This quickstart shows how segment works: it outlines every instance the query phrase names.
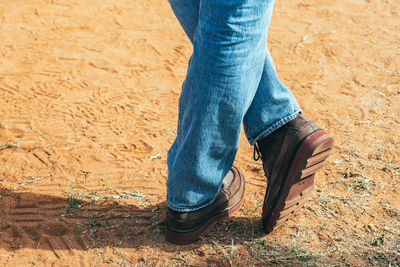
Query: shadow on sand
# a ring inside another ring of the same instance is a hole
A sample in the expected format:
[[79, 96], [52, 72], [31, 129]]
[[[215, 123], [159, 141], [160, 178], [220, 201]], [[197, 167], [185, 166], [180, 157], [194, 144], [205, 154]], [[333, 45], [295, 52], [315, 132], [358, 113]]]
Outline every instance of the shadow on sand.
[[[129, 204], [119, 204], [111, 200], [99, 201], [93, 201], [25, 192], [12, 192], [0, 187], [0, 207], [1, 211], [0, 224], [0, 248], [10, 251], [26, 248], [52, 250], [56, 257], [62, 257], [64, 253], [70, 253], [74, 250], [86, 250], [90, 248], [115, 247], [129, 248], [154, 247], [167, 251], [174, 251], [178, 246], [165, 241], [164, 234], [164, 218], [167, 207], [166, 202], [161, 202], [155, 205], [147, 205], [143, 207]], [[222, 245], [229, 245], [233, 242], [236, 244], [262, 236], [259, 218], [232, 217], [216, 225], [213, 230], [196, 244], [204, 244], [216, 242]], [[187, 245], [187, 250], [192, 249], [191, 245]]]

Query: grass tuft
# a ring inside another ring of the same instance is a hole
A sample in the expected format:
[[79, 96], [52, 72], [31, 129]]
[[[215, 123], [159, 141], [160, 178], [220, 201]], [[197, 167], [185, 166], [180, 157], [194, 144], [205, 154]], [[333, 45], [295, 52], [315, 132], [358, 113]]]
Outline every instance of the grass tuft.
[[67, 211], [70, 213], [74, 213], [78, 212], [78, 211], [81, 206], [81, 205], [80, 201], [76, 198], [75, 193], [74, 195], [73, 193], [69, 195], [68, 201], [69, 207], [68, 206]]

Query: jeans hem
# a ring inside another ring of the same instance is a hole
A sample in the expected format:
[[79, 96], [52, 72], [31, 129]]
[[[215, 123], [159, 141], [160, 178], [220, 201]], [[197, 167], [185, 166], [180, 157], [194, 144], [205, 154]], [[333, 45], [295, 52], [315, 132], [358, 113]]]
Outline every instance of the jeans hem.
[[300, 110], [298, 110], [293, 113], [283, 118], [269, 127], [256, 137], [254, 138], [250, 138], [249, 141], [252, 146], [259, 140], [265, 137], [285, 124], [296, 118], [298, 115], [302, 113], [302, 111]]
[[204, 203], [200, 205], [192, 207], [187, 207], [183, 208], [181, 207], [177, 207], [169, 203], [170, 202], [167, 198], [167, 203], [169, 207], [170, 208], [174, 211], [179, 212], [192, 212], [198, 210], [207, 206], [213, 203], [214, 202], [222, 187], [222, 181], [221, 184], [219, 187], [217, 192], [211, 199]]

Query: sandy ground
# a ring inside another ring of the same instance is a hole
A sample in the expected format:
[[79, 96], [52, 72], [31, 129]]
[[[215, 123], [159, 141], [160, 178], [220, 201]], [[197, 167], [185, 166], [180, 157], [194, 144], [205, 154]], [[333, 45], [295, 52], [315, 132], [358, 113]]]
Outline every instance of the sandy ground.
[[277, 1], [268, 43], [280, 77], [293, 91], [307, 116], [314, 120], [334, 136], [336, 144], [328, 166], [317, 174], [316, 187], [312, 198], [298, 214], [284, 226], [266, 237], [261, 230], [260, 211], [266, 184], [260, 162], [252, 161], [252, 149], [242, 135], [236, 164], [245, 174], [247, 184], [246, 201], [238, 214], [220, 224], [205, 238], [192, 245], [178, 246], [167, 243], [163, 238], [165, 205], [166, 153], [174, 138], [177, 115], [177, 102], [191, 52], [190, 44], [181, 30], [166, 1], [46, 0], [0, 0], [0, 263], [5, 266], [67, 266], [204, 265], [225, 266], [266, 265], [400, 265], [400, 159], [400, 8], [397, 0], [310, 1], [296, 0]]

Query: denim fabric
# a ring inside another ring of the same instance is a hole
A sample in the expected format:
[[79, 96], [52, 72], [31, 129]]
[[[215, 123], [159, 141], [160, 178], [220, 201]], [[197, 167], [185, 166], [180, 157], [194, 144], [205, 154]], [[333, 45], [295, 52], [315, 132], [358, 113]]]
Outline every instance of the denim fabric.
[[299, 107], [293, 95], [281, 82], [277, 76], [273, 62], [267, 47], [267, 34], [273, 7], [273, 0], [170, 0], [171, 7], [193, 45], [193, 51], [179, 101], [179, 112], [177, 130], [177, 136], [168, 153], [167, 202], [171, 209], [184, 212], [197, 210], [213, 202], [221, 187], [223, 178], [231, 168], [237, 152], [242, 122], [246, 136], [252, 146], [258, 140], [296, 117], [300, 111]]

